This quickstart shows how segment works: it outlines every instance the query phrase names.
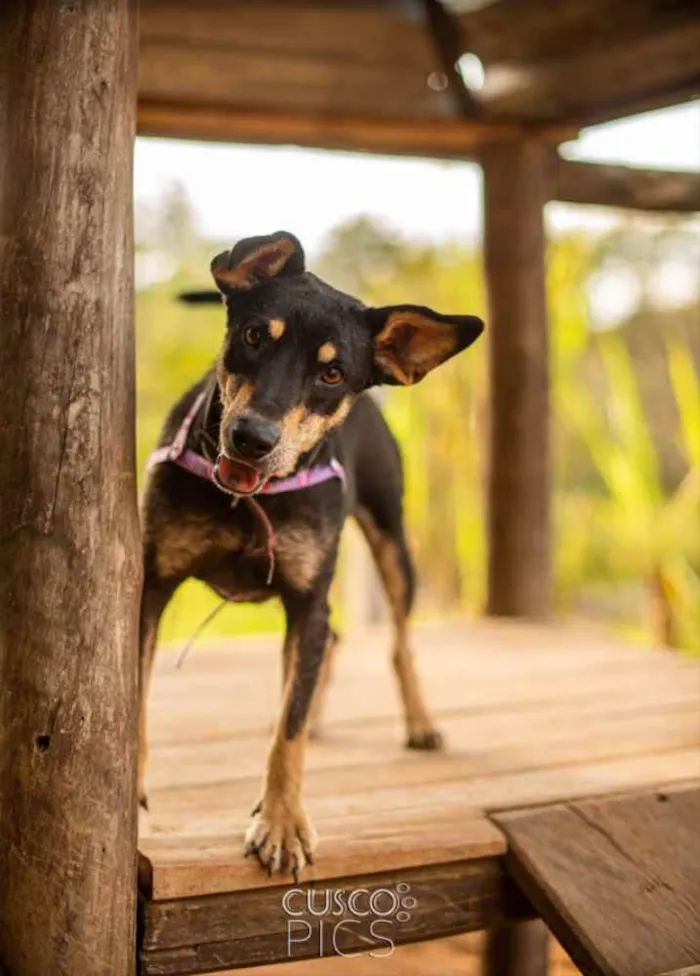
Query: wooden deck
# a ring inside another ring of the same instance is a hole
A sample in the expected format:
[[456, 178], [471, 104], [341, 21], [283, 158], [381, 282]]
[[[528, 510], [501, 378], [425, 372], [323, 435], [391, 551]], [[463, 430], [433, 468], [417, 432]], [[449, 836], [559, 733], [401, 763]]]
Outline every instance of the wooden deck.
[[[396, 944], [481, 929], [502, 919], [526, 916], [531, 910], [505, 872], [506, 833], [492, 818], [499, 812], [689, 781], [697, 776], [700, 691], [697, 664], [665, 650], [652, 652], [604, 639], [593, 629], [489, 622], [472, 625], [424, 625], [415, 639], [427, 696], [448, 740], [443, 755], [405, 753], [389, 661], [389, 635], [380, 629], [341, 648], [328, 701], [326, 735], [308, 746], [306, 806], [322, 838], [316, 864], [305, 877], [319, 888], [364, 887], [370, 890], [408, 884], [417, 903], [407, 920], [391, 932]], [[319, 956], [317, 934], [290, 950], [281, 884], [241, 857], [242, 835], [258, 791], [280, 685], [278, 640], [248, 638], [237, 647], [196, 647], [180, 672], [173, 653], [161, 652], [152, 697], [149, 777], [151, 809], [141, 823], [142, 972], [151, 976], [208, 971]], [[365, 934], [345, 931], [343, 948], [367, 947]]]

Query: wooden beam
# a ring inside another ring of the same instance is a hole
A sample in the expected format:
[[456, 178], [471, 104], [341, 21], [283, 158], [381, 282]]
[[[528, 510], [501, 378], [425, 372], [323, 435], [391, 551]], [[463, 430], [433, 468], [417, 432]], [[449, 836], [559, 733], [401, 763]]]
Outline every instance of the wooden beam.
[[1, 7], [0, 36], [4, 39], [0, 115], [2, 219], [0, 385], [0, 621], [0, 968], [4, 976], [132, 976], [134, 969], [136, 861], [136, 605], [140, 579], [134, 465], [134, 392], [131, 200], [137, 52], [136, 0], [66, 3], [61, 0], [16, 0]]
[[550, 538], [549, 377], [545, 286], [543, 209], [547, 196], [547, 148], [535, 142], [504, 146], [491, 146], [484, 152], [484, 250], [489, 309], [488, 322], [490, 365], [490, 466], [488, 488], [489, 575], [487, 612], [494, 615], [545, 616], [549, 613], [551, 576]]
[[464, 83], [457, 66], [458, 59], [469, 49], [463, 38], [459, 19], [448, 10], [441, 0], [423, 0], [427, 24], [448, 85], [448, 90], [458, 115], [465, 119], [473, 118], [479, 114], [480, 106]]
[[298, 112], [285, 112], [210, 105], [140, 100], [137, 122], [139, 135], [264, 144], [290, 144], [314, 148], [465, 159], [486, 142], [514, 142], [533, 135], [553, 145], [574, 137], [578, 131], [568, 125], [532, 129], [516, 124], [502, 124], [463, 120], [337, 116]]
[[551, 175], [552, 197], [560, 201], [662, 212], [692, 213], [700, 210], [700, 174], [689, 172], [674, 172], [570, 161], [554, 156]]
[[[500, 859], [485, 858], [339, 879], [303, 884], [288, 901], [283, 900], [290, 887], [278, 886], [199, 897], [150, 902], [147, 892], [142, 904], [140, 968], [141, 976], [178, 976], [300, 960], [373, 951], [379, 957], [393, 946], [479, 930], [502, 921], [529, 917], [530, 905], [503, 870]], [[396, 891], [410, 894], [409, 909], [389, 924], [374, 914], [370, 897], [381, 891], [381, 911]], [[343, 892], [345, 905], [351, 892], [360, 892], [362, 919], [342, 905], [324, 914], [323, 899], [325, 889]], [[309, 912], [306, 891], [315, 888], [317, 897], [310, 903], [316, 914]]]

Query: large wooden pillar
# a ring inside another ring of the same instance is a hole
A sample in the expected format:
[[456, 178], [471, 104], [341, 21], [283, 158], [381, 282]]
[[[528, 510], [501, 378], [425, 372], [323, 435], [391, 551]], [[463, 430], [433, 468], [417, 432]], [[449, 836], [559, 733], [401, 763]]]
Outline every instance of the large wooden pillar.
[[[484, 183], [484, 253], [488, 300], [489, 370], [489, 473], [487, 493], [489, 559], [487, 613], [500, 616], [545, 617], [550, 609], [551, 578], [550, 497], [550, 415], [543, 209], [548, 196], [546, 181], [549, 148], [534, 141], [488, 146], [483, 155]], [[507, 924], [488, 933], [484, 961], [484, 976], [544, 976], [547, 970], [548, 935], [542, 921]]]
[[490, 452], [488, 494], [488, 527], [489, 559], [487, 612], [494, 615], [545, 616], [550, 608], [551, 567], [550, 544], [550, 420], [545, 283], [543, 209], [546, 199], [547, 147], [534, 141], [489, 146], [484, 153], [484, 250], [489, 309], [488, 318], [490, 372]]
[[136, 853], [136, 606], [140, 580], [134, 470], [134, 388], [132, 260], [132, 158], [135, 123], [137, 38], [135, 0], [15, 0], [0, 5], [0, 657], [0, 973], [11, 976], [134, 976]]

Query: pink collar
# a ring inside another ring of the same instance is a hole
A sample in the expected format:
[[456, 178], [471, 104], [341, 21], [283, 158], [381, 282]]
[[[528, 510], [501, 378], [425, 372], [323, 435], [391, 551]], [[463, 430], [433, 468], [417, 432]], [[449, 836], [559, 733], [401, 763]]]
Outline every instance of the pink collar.
[[[160, 463], [170, 461], [201, 478], [213, 482], [213, 463], [195, 451], [186, 447], [186, 441], [195, 418], [205, 401], [207, 393], [203, 391], [196, 398], [176, 434], [172, 444], [155, 449], [150, 456], [147, 465], [148, 470]], [[332, 458], [329, 463], [317, 465], [300, 471], [286, 478], [269, 480], [257, 494], [271, 495], [305, 489], [335, 478], [339, 479], [345, 488], [345, 474], [343, 466], [336, 458]]]

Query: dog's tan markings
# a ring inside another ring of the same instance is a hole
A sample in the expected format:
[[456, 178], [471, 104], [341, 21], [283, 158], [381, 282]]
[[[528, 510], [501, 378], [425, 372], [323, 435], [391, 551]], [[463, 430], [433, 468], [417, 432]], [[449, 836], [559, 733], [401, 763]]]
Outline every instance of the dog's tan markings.
[[274, 341], [278, 341], [284, 333], [286, 328], [286, 323], [281, 319], [276, 318], [269, 321], [268, 328], [270, 338]]
[[453, 327], [413, 311], [399, 311], [390, 313], [384, 326], [375, 338], [374, 358], [376, 363], [403, 385], [409, 385], [417, 382], [425, 376], [427, 372], [441, 363], [453, 353], [456, 347], [456, 333]]
[[337, 348], [331, 342], [326, 342], [319, 347], [317, 354], [318, 363], [327, 364], [337, 358], [338, 354]]
[[281, 434], [278, 467], [277, 473], [281, 476], [288, 474], [294, 469], [300, 456], [313, 448], [326, 435], [345, 420], [352, 406], [353, 400], [352, 396], [345, 396], [332, 415], [323, 415], [309, 411], [303, 406], [298, 406], [291, 409], [280, 422]]
[[233, 375], [226, 370], [220, 359], [217, 365], [217, 377], [223, 409], [220, 425], [220, 434], [227, 430], [232, 421], [236, 419], [245, 409], [251, 401], [254, 390], [253, 384], [247, 379]]
[[407, 614], [408, 610], [408, 581], [403, 567], [398, 543], [380, 530], [370, 512], [365, 508], [359, 507], [354, 513], [356, 519], [367, 539], [379, 570], [391, 609], [395, 630], [395, 640], [393, 654], [393, 663], [399, 686], [406, 721], [408, 744], [424, 748], [437, 748], [441, 743], [441, 736], [436, 730], [424, 703], [414, 664], [413, 657], [408, 638]]
[[185, 519], [170, 521], [164, 519], [154, 528], [155, 553], [155, 566], [158, 576], [164, 579], [181, 576], [190, 572], [202, 558], [210, 556], [218, 552], [224, 554], [240, 551], [243, 547], [244, 541], [236, 530], [230, 527], [218, 525], [212, 518], [190, 516]]
[[329, 431], [339, 425], [345, 420], [349, 413], [353, 402], [352, 397], [348, 396], [343, 398], [336, 410], [329, 419], [327, 430]]
[[305, 736], [299, 736], [292, 740], [285, 740], [280, 724], [269, 756], [262, 798], [259, 811], [253, 818], [245, 837], [246, 851], [255, 852], [261, 864], [267, 867], [270, 874], [280, 870], [285, 864], [297, 873], [310, 863], [318, 840], [317, 835], [302, 806], [301, 793]]
[[276, 542], [276, 551], [277, 565], [284, 576], [294, 589], [300, 592], [309, 592], [326, 558], [328, 550], [328, 541], [303, 523], [292, 523], [280, 527]]
[[297, 652], [297, 634], [293, 632], [288, 638], [287, 647], [289, 666], [285, 684], [283, 705], [268, 759], [262, 797], [258, 812], [254, 815], [245, 837], [246, 850], [254, 853], [271, 874], [279, 870], [284, 864], [300, 872], [310, 861], [317, 842], [317, 835], [301, 804], [304, 750], [307, 736], [307, 723], [293, 739], [287, 738], [285, 732], [292, 703], [294, 679], [294, 669], [291, 665]]

